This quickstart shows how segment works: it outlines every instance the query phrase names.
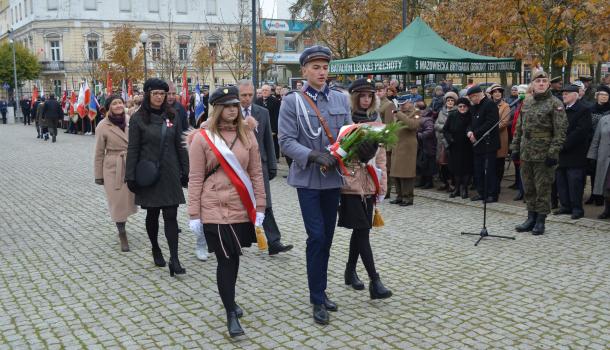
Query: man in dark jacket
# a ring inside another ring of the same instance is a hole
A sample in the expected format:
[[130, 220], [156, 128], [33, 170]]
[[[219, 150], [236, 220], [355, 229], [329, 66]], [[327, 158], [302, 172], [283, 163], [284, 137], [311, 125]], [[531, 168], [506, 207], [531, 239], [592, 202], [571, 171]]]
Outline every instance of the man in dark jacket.
[[565, 142], [559, 154], [559, 165], [556, 171], [557, 186], [560, 204], [560, 209], [554, 212], [555, 215], [570, 214], [572, 219], [578, 219], [584, 217], [583, 202], [583, 194], [585, 182], [585, 174], [587, 163], [586, 157], [592, 132], [592, 124], [590, 111], [579, 98], [579, 87], [575, 85], [568, 85], [563, 90], [563, 97], [568, 123]]
[[49, 132], [52, 138], [52, 143], [56, 142], [57, 132], [57, 127], [59, 120], [63, 120], [63, 111], [60, 104], [56, 99], [55, 94], [50, 94], [49, 98], [44, 104], [42, 116], [46, 121]]
[[7, 124], [7, 119], [6, 114], [7, 116], [7, 111], [8, 105], [6, 101], [2, 99], [1, 101], [0, 99], [0, 112], [2, 116], [2, 122], [3, 124]]
[[182, 130], [185, 131], [189, 128], [189, 123], [186, 110], [182, 104], [178, 101], [177, 97], [175, 84], [172, 82], [168, 82], [169, 90], [167, 96], [167, 101], [168, 105], [172, 107], [177, 113], [178, 118], [180, 119]]
[[482, 140], [473, 148], [474, 158], [474, 181], [479, 194], [471, 198], [472, 201], [483, 200], [490, 202], [497, 202], [496, 157], [496, 153], [500, 146], [499, 135], [497, 127], [499, 119], [499, 114], [497, 105], [492, 101], [486, 97], [479, 86], [474, 86], [467, 90], [468, 97], [473, 105], [471, 110], [472, 114], [472, 121], [467, 135], [473, 145], [482, 138], [489, 130], [490, 132], [486, 139]]
[[271, 95], [271, 87], [268, 85], [264, 85], [261, 87], [262, 91], [262, 97], [256, 100], [255, 104], [266, 108], [269, 112], [270, 119], [272, 132], [273, 133], [274, 147], [276, 157], [279, 157], [280, 152], [279, 147], [277, 135], [278, 131], [278, 119], [279, 115], [280, 103], [275, 97]]
[[37, 111], [39, 106], [42, 102], [42, 98], [38, 97], [37, 99], [30, 110], [30, 116], [35, 122], [35, 124], [37, 132], [37, 138], [42, 138], [42, 130], [38, 119], [37, 118]]
[[21, 99], [20, 103], [20, 107], [22, 111], [22, 113], [24, 117], [23, 122], [24, 125], [30, 125], [31, 123], [30, 112], [31, 100], [26, 96], [25, 96]]

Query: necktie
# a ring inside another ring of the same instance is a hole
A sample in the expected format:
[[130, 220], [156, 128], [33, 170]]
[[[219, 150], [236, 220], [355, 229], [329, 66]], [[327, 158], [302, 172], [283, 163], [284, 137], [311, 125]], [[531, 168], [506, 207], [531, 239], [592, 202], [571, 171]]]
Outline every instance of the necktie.
[[250, 115], [249, 108], [245, 108], [244, 111], [244, 117], [248, 117]]

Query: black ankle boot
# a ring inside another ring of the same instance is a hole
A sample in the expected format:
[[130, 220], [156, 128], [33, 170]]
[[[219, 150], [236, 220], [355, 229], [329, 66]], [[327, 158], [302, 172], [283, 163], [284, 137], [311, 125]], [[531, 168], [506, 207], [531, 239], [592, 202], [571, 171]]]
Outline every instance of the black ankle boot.
[[526, 221], [525, 222], [521, 224], [516, 226], [515, 229], [518, 232], [524, 232], [531, 231], [534, 227], [536, 224], [537, 216], [536, 212], [530, 211], [528, 211], [528, 216]]
[[239, 320], [237, 316], [235, 311], [229, 311], [231, 312], [227, 312], [227, 326], [229, 334], [232, 337], [240, 336], [245, 334], [245, 333], [239, 322]]
[[545, 231], [545, 226], [546, 214], [537, 214], [536, 222], [534, 227], [532, 230], [532, 234], [535, 235], [542, 235]]
[[155, 265], [158, 267], [165, 267], [166, 263], [166, 262], [160, 249], [158, 247], [157, 249], [153, 248], [152, 251], [152, 253]]
[[461, 188], [461, 195], [462, 199], [467, 199], [469, 197], [468, 186], [466, 185], [462, 185]]
[[185, 270], [181, 265], [177, 257], [170, 257], [170, 260], [168, 265], [170, 274], [173, 277], [176, 273], [177, 275], [181, 274], [185, 274]]
[[372, 278], [369, 285], [369, 290], [371, 299], [383, 299], [388, 298], [392, 296], [392, 292], [384, 286], [380, 280], [379, 275], [375, 274]]
[[459, 186], [456, 186], [453, 192], [450, 193], [449, 197], [451, 198], [455, 198], [455, 197], [460, 195], [460, 190]]
[[604, 211], [596, 218], [601, 219], [606, 219], [610, 218], [610, 198], [607, 198], [605, 201], [605, 206]]
[[362, 290], [364, 289], [364, 285], [357, 275], [355, 267], [352, 267], [348, 265], [347, 264], [344, 276], [346, 285], [350, 285], [356, 290]]

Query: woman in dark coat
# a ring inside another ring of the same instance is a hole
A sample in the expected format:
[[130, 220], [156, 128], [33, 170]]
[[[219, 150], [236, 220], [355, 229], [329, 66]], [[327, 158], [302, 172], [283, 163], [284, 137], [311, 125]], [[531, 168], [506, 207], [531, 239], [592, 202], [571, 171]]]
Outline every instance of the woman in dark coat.
[[447, 149], [449, 169], [454, 176], [455, 186], [455, 190], [450, 195], [451, 198], [461, 195], [464, 199], [468, 198], [468, 186], [473, 169], [473, 155], [472, 144], [466, 135], [468, 127], [471, 121], [470, 106], [470, 101], [463, 97], [458, 99], [456, 103], [457, 109], [450, 112], [443, 129], [443, 133], [448, 145]]
[[[166, 101], [167, 92], [169, 88], [167, 83], [157, 78], [150, 78], [144, 85], [144, 99], [141, 107], [131, 118], [129, 124], [129, 139], [125, 179], [130, 190], [135, 193], [135, 204], [147, 210], [146, 223], [146, 228], [152, 247], [152, 254], [156, 266], [164, 267], [166, 263], [157, 240], [159, 226], [159, 214], [163, 211], [165, 233], [170, 251], [170, 260], [169, 265], [170, 275], [186, 273], [178, 259], [178, 234], [177, 211], [179, 204], [184, 204], [185, 200], [182, 188], [187, 186], [189, 169], [187, 152], [183, 143], [181, 131], [180, 118], [176, 118], [176, 112], [169, 107]], [[161, 155], [160, 147], [162, 128], [163, 123], [166, 127], [163, 155], [160, 161], [160, 175], [158, 181], [148, 187], [140, 188], [136, 183], [136, 166], [139, 160], [145, 160], [158, 161]]]

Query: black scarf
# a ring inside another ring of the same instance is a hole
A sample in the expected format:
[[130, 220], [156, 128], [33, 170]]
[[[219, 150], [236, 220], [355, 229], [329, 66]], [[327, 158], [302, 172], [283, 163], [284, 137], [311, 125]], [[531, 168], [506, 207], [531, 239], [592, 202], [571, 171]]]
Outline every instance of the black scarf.
[[352, 121], [357, 124], [361, 123], [372, 122], [376, 121], [378, 119], [378, 115], [377, 112], [374, 113], [370, 115], [367, 115], [366, 111], [360, 110], [355, 110], [352, 115]]
[[109, 112], [108, 117], [109, 121], [120, 128], [121, 128], [122, 131], [125, 131], [126, 123], [125, 114], [118, 115], [114, 115], [110, 113]]
[[592, 107], [591, 112], [593, 113], [600, 114], [604, 114], [610, 110], [610, 102], [605, 102], [607, 103], [601, 104], [597, 103]]

